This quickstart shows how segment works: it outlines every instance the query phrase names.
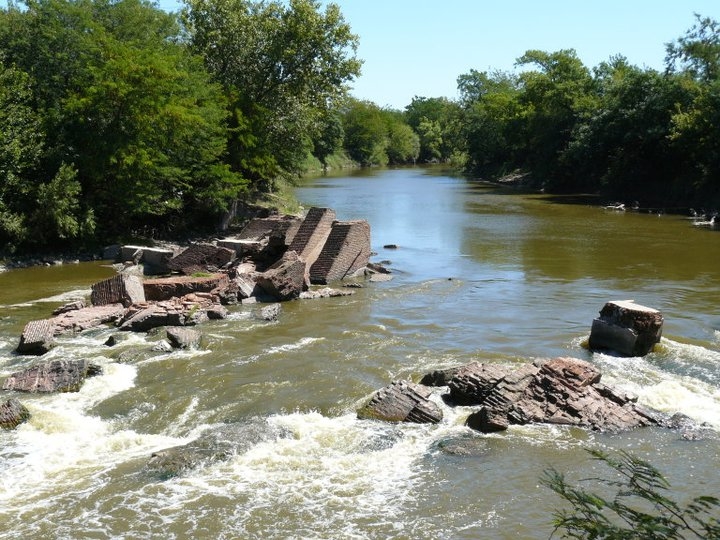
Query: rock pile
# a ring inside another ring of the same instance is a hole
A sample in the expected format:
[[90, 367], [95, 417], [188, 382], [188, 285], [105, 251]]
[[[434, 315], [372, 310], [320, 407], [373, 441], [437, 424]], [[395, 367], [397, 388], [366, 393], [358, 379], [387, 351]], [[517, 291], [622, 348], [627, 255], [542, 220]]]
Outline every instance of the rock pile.
[[485, 433], [506, 430], [509, 426], [539, 423], [570, 425], [600, 431], [620, 431], [642, 426], [659, 425], [663, 420], [660, 414], [638, 406], [636, 397], [615, 391], [600, 382], [601, 374], [595, 366], [583, 360], [565, 357], [533, 362], [514, 368], [496, 364], [473, 363], [456, 369], [428, 374], [422, 380], [428, 386], [399, 381], [375, 393], [366, 405], [358, 411], [358, 418], [403, 422], [440, 422], [443, 413], [432, 400], [429, 386], [447, 386], [449, 392], [442, 397], [450, 405], [470, 406], [475, 408], [466, 421], [467, 426]]

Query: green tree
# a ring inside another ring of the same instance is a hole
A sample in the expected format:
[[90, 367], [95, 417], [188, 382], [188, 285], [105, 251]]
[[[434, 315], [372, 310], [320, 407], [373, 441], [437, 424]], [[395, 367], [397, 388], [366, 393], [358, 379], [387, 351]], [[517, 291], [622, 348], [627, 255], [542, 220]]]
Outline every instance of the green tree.
[[389, 159], [387, 153], [388, 140], [387, 135], [387, 127], [383, 112], [377, 105], [368, 101], [351, 100], [343, 113], [343, 126], [345, 134], [344, 147], [350, 157], [363, 166], [382, 166], [387, 164]]
[[[244, 190], [245, 180], [226, 166], [227, 108], [221, 86], [212, 83], [200, 58], [192, 56], [183, 42], [177, 20], [145, 0], [31, 0], [24, 10], [11, 6], [0, 15], [0, 46], [6, 61], [33, 75], [29, 80], [34, 109], [44, 140], [43, 153], [38, 165], [41, 178], [54, 179], [42, 193], [47, 197], [66, 193], [66, 203], [35, 201], [46, 206], [33, 222], [37, 237], [47, 237], [45, 228], [53, 226], [66, 238], [89, 228], [91, 215], [103, 216], [97, 227], [103, 235], [160, 227], [166, 229], [206, 216], [213, 218]], [[25, 215], [33, 214], [33, 209], [25, 208]], [[61, 218], [62, 212], [77, 216]]]
[[277, 177], [292, 178], [298, 174], [308, 152], [312, 150], [314, 140], [320, 140], [326, 117], [325, 111], [334, 109], [347, 92], [346, 83], [359, 74], [360, 62], [355, 56], [357, 41], [336, 4], [328, 4], [323, 12], [316, 0], [264, 1], [232, 0], [186, 0], [183, 19], [189, 33], [192, 48], [203, 57], [208, 68], [230, 97], [233, 116], [230, 144], [230, 163], [233, 169], [251, 180], [258, 191], [271, 191]]
[[461, 109], [459, 104], [446, 98], [428, 98], [416, 96], [405, 109], [405, 117], [407, 122], [420, 137], [420, 149], [419, 160], [424, 162], [435, 161], [447, 161], [455, 154], [462, 151], [462, 140], [460, 134], [460, 119]]
[[520, 102], [521, 93], [516, 76], [498, 71], [490, 73], [473, 70], [458, 78], [458, 86], [463, 106], [463, 130], [464, 146], [468, 155], [467, 168], [473, 174], [496, 176], [504, 174], [521, 166], [523, 160], [526, 126], [525, 108]]
[[680, 78], [690, 99], [677, 104], [673, 109], [672, 124], [669, 135], [673, 149], [683, 158], [683, 173], [687, 181], [687, 189], [695, 193], [693, 204], [720, 205], [720, 141], [717, 133], [720, 128], [720, 24], [713, 20], [696, 14], [697, 22], [685, 35], [667, 46], [667, 77]]
[[525, 166], [544, 181], [549, 188], [555, 190], [564, 190], [572, 187], [567, 180], [570, 172], [562, 167], [561, 157], [567, 146], [577, 125], [596, 107], [594, 81], [589, 70], [582, 63], [572, 48], [551, 53], [535, 50], [528, 51], [516, 61], [519, 67], [533, 66], [537, 68], [522, 72], [519, 76], [519, 83], [522, 89], [520, 100], [525, 109], [527, 133], [525, 156]]
[[669, 73], [680, 71], [688, 74], [700, 81], [709, 82], [717, 80], [720, 76], [720, 23], [708, 17], [703, 17], [696, 13], [696, 24], [682, 37], [673, 42], [666, 44], [666, 65]]
[[323, 170], [327, 170], [327, 158], [342, 149], [342, 145], [344, 138], [344, 131], [341, 118], [339, 112], [335, 111], [328, 111], [321, 117], [319, 133], [313, 140], [313, 154], [322, 164]]
[[611, 468], [616, 474], [610, 478], [591, 478], [597, 491], [591, 492], [582, 487], [575, 487], [568, 482], [563, 474], [554, 469], [546, 470], [541, 483], [552, 490], [570, 505], [570, 509], [557, 510], [554, 514], [555, 532], [563, 530], [563, 537], [581, 539], [648, 540], [671, 539], [686, 540], [692, 538], [715, 539], [720, 538], [720, 522], [717, 517], [720, 506], [720, 499], [713, 496], [699, 496], [692, 499], [686, 506], [682, 506], [667, 495], [670, 485], [660, 472], [649, 463], [623, 451], [615, 457], [601, 451], [589, 450], [594, 459]]
[[386, 152], [390, 163], [394, 164], [415, 163], [418, 157], [420, 150], [420, 139], [410, 126], [403, 121], [398, 119], [392, 119], [387, 126], [387, 138], [388, 144]]
[[33, 108], [34, 99], [30, 75], [13, 67], [8, 69], [0, 62], [0, 179], [0, 243], [12, 252], [20, 246], [71, 240], [91, 232], [94, 225], [91, 212], [83, 212], [79, 202], [80, 186], [76, 179], [76, 172], [72, 167], [62, 164], [55, 170], [43, 168], [43, 160], [46, 150], [41, 118]]

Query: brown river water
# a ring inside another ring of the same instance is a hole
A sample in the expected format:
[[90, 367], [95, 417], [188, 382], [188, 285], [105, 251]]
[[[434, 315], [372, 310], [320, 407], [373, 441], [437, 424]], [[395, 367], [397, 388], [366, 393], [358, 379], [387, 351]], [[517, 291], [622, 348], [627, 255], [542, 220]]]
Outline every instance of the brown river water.
[[[448, 175], [438, 169], [408, 168], [310, 180], [296, 190], [303, 205], [332, 207], [340, 219], [368, 219], [376, 262], [385, 261], [394, 273], [390, 283], [369, 283], [350, 297], [287, 302], [277, 323], [254, 320], [251, 306], [234, 307], [228, 320], [203, 323], [204, 344], [200, 350], [163, 353], [151, 350], [162, 335], [133, 334], [113, 348], [102, 345], [115, 330], [104, 328], [65, 338], [45, 358], [88, 358], [103, 366], [105, 374], [89, 379], [78, 394], [18, 396], [32, 414], [31, 422], [0, 434], [0, 539], [188, 539], [426, 539], [549, 538], [553, 511], [562, 502], [538, 480], [552, 466], [576, 480], [601, 474], [584, 449], [627, 450], [650, 461], [668, 477], [676, 500], [720, 491], [720, 233], [680, 216], [613, 211], [538, 194], [522, 194]], [[427, 371], [478, 361], [511, 364], [560, 355], [584, 358], [603, 369], [603, 382], [638, 394], [640, 403], [667, 413], [681, 412], [712, 428], [703, 440], [684, 440], [678, 432], [647, 428], [621, 434], [604, 434], [557, 426], [513, 426], [502, 434], [480, 435], [463, 426], [468, 409], [447, 409], [440, 425], [398, 425], [356, 420], [355, 411], [372, 393], [395, 379], [417, 379]], [[55, 306], [89, 294], [89, 285], [115, 273], [105, 262], [0, 272], [0, 379], [36, 360], [12, 353], [27, 320], [48, 317]], [[664, 312], [663, 342], [647, 357], [624, 359], [583, 349], [592, 321], [607, 300], [631, 299]], [[210, 459], [175, 477], [160, 477], [147, 466], [154, 451], [191, 442], [209, 430], [221, 430], [231, 451], [224, 459]], [[459, 445], [473, 452], [451, 452]]]

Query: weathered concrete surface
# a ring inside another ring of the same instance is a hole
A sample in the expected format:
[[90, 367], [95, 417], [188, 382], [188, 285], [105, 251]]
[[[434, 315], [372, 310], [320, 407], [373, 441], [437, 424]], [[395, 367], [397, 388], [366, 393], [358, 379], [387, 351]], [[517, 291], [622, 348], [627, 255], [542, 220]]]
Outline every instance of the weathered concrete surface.
[[127, 307], [127, 306], [145, 301], [145, 296], [142, 281], [138, 276], [123, 273], [92, 285], [91, 299], [91, 303], [96, 306], [120, 303]]
[[313, 207], [308, 212], [293, 239], [288, 249], [290, 251], [295, 251], [307, 264], [309, 269], [320, 254], [326, 241], [330, 234], [335, 217], [335, 213], [332, 209]]
[[355, 221], [341, 222], [335, 221], [332, 226], [330, 233], [322, 249], [315, 262], [310, 266], [309, 275], [311, 284], [326, 284], [332, 281], [339, 280], [354, 274], [367, 266], [371, 253], [370, 227], [368, 221]]
[[303, 291], [298, 298], [303, 299], [315, 299], [336, 297], [349, 296], [355, 294], [355, 291], [351, 290], [334, 289], [334, 288], [325, 287], [320, 289]]
[[636, 405], [634, 396], [622, 394], [600, 383], [601, 374], [597, 368], [588, 362], [573, 358], [560, 357], [554, 359], [527, 364], [515, 369], [503, 366], [474, 363], [462, 368], [448, 384], [450, 391], [449, 397], [451, 402], [464, 405], [480, 405], [480, 409], [468, 417], [467, 425], [480, 431], [487, 432], [502, 430], [513, 424], [546, 423], [569, 425], [602, 431], [620, 431], [642, 426], [661, 424], [661, 416]]
[[97, 306], [90, 306], [77, 310], [64, 312], [52, 319], [54, 326], [55, 336], [67, 332], [80, 332], [87, 329], [96, 327], [103, 324], [114, 323], [120, 319], [124, 314], [126, 310], [122, 303]]
[[295, 216], [279, 215], [262, 218], [255, 218], [249, 221], [237, 235], [237, 239], [254, 240], [259, 241], [274, 236], [281, 237], [286, 246], [289, 246], [298, 230], [303, 220]]
[[169, 342], [173, 348], [184, 349], [191, 349], [198, 348], [200, 345], [202, 334], [198, 331], [194, 329], [185, 327], [167, 327], [166, 334]]
[[117, 323], [120, 329], [124, 331], [146, 332], [154, 328], [164, 326], [190, 326], [209, 320], [208, 312], [212, 310], [214, 318], [222, 318], [222, 314], [227, 313], [219, 303], [217, 295], [209, 293], [194, 293], [185, 296], [157, 302], [150, 302], [134, 305], [127, 309], [121, 320]]
[[306, 263], [293, 250], [285, 253], [282, 259], [272, 266], [265, 272], [259, 275], [256, 280], [257, 286], [261, 288], [267, 295], [279, 301], [285, 301], [298, 298], [301, 292], [308, 288], [305, 278], [306, 276]]
[[55, 329], [53, 319], [46, 319], [41, 320], [31, 321], [26, 324], [21, 335], [19, 343], [16, 350], [19, 354], [32, 355], [43, 355], [55, 346]]
[[85, 300], [77, 300], [72, 302], [67, 303], [53, 310], [52, 314], [56, 316], [68, 312], [82, 309], [87, 307]]
[[593, 321], [588, 345], [592, 349], [609, 349], [626, 356], [643, 356], [650, 352], [656, 343], [660, 341], [662, 333], [663, 315], [657, 310], [636, 304], [632, 301], [612, 301], [605, 304], [600, 313], [600, 317]]
[[359, 419], [373, 419], [394, 422], [429, 423], [438, 423], [443, 417], [441, 409], [430, 399], [431, 391], [426, 387], [405, 381], [395, 381], [390, 385], [376, 392], [365, 406], [358, 410], [357, 415]]
[[255, 256], [260, 253], [266, 244], [262, 240], [235, 238], [227, 238], [218, 240], [217, 245], [221, 247], [233, 250], [238, 258], [249, 256]]
[[27, 408], [16, 399], [12, 398], [3, 403], [0, 403], [0, 428], [5, 429], [13, 429], [19, 425], [29, 420], [31, 416]]
[[39, 364], [12, 374], [4, 381], [3, 390], [9, 390], [34, 393], [39, 392], [74, 392], [78, 391], [87, 377], [98, 375], [102, 373], [101, 367], [86, 360], [56, 360]]
[[189, 294], [201, 292], [210, 292], [216, 289], [221, 289], [229, 286], [230, 282], [228, 275], [223, 273], [216, 273], [211, 276], [203, 277], [181, 276], [177, 276], [165, 278], [146, 279], [143, 283], [145, 299], [149, 301], [157, 301], [168, 300], [175, 297], [181, 297]]
[[169, 260], [167, 265], [170, 270], [177, 271], [187, 275], [211, 270], [223, 267], [232, 261], [235, 257], [235, 251], [224, 247], [220, 247], [210, 244], [193, 244], [176, 256]]

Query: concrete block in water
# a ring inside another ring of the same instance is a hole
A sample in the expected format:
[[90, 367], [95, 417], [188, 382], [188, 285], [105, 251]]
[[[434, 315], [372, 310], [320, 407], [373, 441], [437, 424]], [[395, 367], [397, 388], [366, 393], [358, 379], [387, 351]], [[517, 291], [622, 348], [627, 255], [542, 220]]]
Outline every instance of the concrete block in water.
[[132, 304], [140, 303], [145, 301], [145, 295], [142, 281], [138, 276], [127, 274], [121, 274], [92, 285], [91, 298], [91, 304], [98, 306], [120, 303], [127, 307]]
[[600, 317], [593, 321], [588, 345], [592, 349], [608, 349], [616, 352], [624, 356], [643, 356], [652, 350], [653, 346], [660, 341], [664, 319], [662, 315], [658, 310], [637, 304], [632, 301], [609, 301], [600, 312]]
[[32, 355], [42, 355], [49, 351], [55, 344], [54, 337], [54, 322], [50, 319], [39, 320], [31, 321], [26, 324], [21, 335], [19, 344], [16, 350], [19, 354]]
[[314, 263], [310, 268], [310, 282], [314, 284], [326, 284], [332, 281], [343, 279], [366, 267], [371, 253], [370, 228], [368, 221], [355, 221], [341, 222], [335, 221], [321, 252]]
[[316, 261], [322, 250], [325, 243], [331, 232], [333, 224], [335, 220], [335, 212], [331, 209], [314, 207], [309, 210], [307, 215], [294, 236], [293, 240], [289, 247], [289, 251], [294, 251], [307, 263], [308, 269]]

